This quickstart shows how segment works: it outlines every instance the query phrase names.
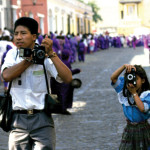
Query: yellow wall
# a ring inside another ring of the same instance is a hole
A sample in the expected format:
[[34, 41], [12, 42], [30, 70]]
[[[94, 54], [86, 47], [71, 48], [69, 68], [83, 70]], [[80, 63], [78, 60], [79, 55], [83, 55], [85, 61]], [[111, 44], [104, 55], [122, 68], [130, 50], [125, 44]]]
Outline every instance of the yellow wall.
[[143, 8], [141, 13], [142, 15], [142, 22], [143, 26], [145, 26], [150, 27], [150, 0], [143, 0]]
[[[118, 34], [122, 34], [127, 35], [134, 34], [134, 29], [142, 27], [149, 27], [150, 29], [150, 8], [149, 10], [150, 4], [150, 0], [142, 0], [141, 2], [137, 4], [137, 3], [119, 4], [119, 24], [117, 30]], [[122, 11], [126, 10], [124, 9], [124, 5], [128, 6], [127, 7], [126, 12], [127, 18], [130, 13], [131, 12], [127, 12], [129, 11], [129, 7], [132, 7], [135, 12], [136, 12], [134, 5], [138, 4], [137, 5], [137, 18], [135, 17], [134, 19], [134, 12], [133, 15], [132, 14], [129, 20], [129, 18], [127, 19], [128, 18], [121, 19], [121, 11]], [[133, 20], [132, 18], [133, 16]]]

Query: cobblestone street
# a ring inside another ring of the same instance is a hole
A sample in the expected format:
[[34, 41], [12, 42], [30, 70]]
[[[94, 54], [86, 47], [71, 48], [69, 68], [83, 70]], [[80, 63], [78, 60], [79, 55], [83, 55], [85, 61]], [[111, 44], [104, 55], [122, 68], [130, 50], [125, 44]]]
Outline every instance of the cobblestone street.
[[[56, 129], [56, 150], [117, 150], [120, 142], [122, 132], [126, 123], [125, 121], [125, 117], [123, 116], [122, 107], [118, 102], [117, 95], [114, 90], [111, 86], [110, 79], [111, 74], [119, 67], [124, 64], [141, 64], [145, 68], [150, 80], [150, 74], [149, 57], [148, 50], [144, 50], [143, 47], [138, 47], [135, 51], [131, 48], [111, 48], [107, 50], [101, 50], [92, 54], [87, 54], [84, 63], [78, 62], [72, 64], [72, 69], [79, 68], [83, 71], [81, 73], [73, 76], [75, 78], [80, 78], [82, 81], [82, 87], [79, 89], [75, 89], [74, 94], [74, 101], [73, 108], [69, 110], [72, 115], [53, 115], [54, 120]], [[8, 134], [4, 132], [0, 128], [0, 150], [8, 150], [7, 146], [8, 140]], [[1, 92], [2, 90], [2, 84], [1, 86]]]

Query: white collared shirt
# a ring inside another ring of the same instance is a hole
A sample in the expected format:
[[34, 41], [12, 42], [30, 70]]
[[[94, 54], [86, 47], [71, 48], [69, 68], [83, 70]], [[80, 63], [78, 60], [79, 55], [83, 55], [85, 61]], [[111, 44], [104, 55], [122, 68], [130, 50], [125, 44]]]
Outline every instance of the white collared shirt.
[[[43, 67], [43, 65], [41, 65], [33, 64], [27, 68], [21, 75], [21, 76], [13, 80], [11, 89], [10, 93], [12, 96], [13, 111], [14, 110], [23, 110], [38, 109], [40, 110], [44, 108], [44, 101], [45, 95], [47, 92], [45, 77]], [[4, 64], [2, 65], [1, 72], [2, 73], [5, 68], [8, 68], [22, 61], [23, 59], [17, 55], [17, 51], [16, 49], [12, 49], [7, 53]], [[47, 58], [46, 58], [44, 62], [47, 73], [48, 81], [49, 84], [50, 82], [50, 77], [54, 77], [58, 82], [62, 82], [62, 80], [58, 77], [58, 73], [51, 59]]]

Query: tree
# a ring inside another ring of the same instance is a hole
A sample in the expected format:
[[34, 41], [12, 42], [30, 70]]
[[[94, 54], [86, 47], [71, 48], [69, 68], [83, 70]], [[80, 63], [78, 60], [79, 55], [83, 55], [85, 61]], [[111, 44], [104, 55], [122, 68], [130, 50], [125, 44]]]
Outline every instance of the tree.
[[83, 3], [84, 3], [84, 0], [77, 0], [79, 1]]
[[96, 4], [95, 2], [89, 2], [88, 5], [92, 7], [92, 10], [94, 14], [93, 15], [93, 20], [96, 24], [98, 21], [102, 21], [103, 20], [99, 14], [98, 13], [98, 12], [100, 9]]
[[[102, 21], [103, 19], [101, 17], [98, 13], [98, 11], [101, 9], [96, 5], [95, 1], [92, 1], [88, 2], [88, 5], [92, 7], [93, 16], [93, 20], [96, 24], [98, 21]], [[84, 0], [77, 0], [83, 3], [85, 3]]]

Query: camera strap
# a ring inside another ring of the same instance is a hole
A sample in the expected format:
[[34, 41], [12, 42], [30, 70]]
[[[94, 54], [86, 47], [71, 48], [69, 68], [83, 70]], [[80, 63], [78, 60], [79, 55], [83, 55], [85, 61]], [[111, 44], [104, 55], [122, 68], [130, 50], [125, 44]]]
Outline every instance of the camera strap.
[[49, 88], [47, 76], [46, 69], [44, 64], [43, 62], [43, 66], [45, 77], [47, 89], [47, 93], [50, 94], [49, 92]]
[[18, 53], [18, 49], [17, 48], [17, 52], [15, 60], [16, 60], [19, 52]]
[[133, 98], [131, 100], [131, 96], [129, 95], [129, 91], [127, 91], [127, 96], [128, 102], [131, 106], [136, 104]]
[[7, 96], [9, 96], [10, 91], [12, 83], [12, 80], [9, 84], [7, 92]]

